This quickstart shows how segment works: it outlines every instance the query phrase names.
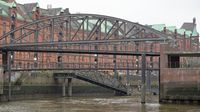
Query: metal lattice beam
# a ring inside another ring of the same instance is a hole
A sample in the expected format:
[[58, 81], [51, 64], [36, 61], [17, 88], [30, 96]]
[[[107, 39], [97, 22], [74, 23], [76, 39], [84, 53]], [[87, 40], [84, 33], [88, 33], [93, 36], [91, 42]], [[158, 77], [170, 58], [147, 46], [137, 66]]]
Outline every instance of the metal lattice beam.
[[[148, 37], [155, 38], [161, 38], [164, 40], [172, 39], [169, 36], [146, 26], [141, 25], [137, 23], [135, 23], [121, 19], [107, 16], [91, 14], [71, 14], [69, 15], [65, 15], [52, 17], [34, 21], [34, 22], [23, 25], [7, 33], [1, 37], [0, 36], [0, 41], [5, 40], [7, 40], [6, 44], [10, 44], [9, 37], [10, 35], [17, 34], [19, 31], [22, 35], [16, 35], [15, 39], [13, 40], [13, 44], [17, 44], [22, 38], [26, 38], [33, 33], [28, 33], [20, 32], [20, 31], [25, 30], [28, 32], [34, 32], [35, 30], [35, 26], [39, 26], [37, 27], [38, 32], [46, 28], [49, 28], [50, 32], [51, 41], [53, 42], [57, 40], [57, 38], [56, 34], [58, 33], [57, 28], [59, 32], [59, 28], [58, 25], [63, 24], [61, 23], [66, 24], [63, 30], [68, 36], [66, 37], [68, 41], [81, 40], [79, 41], [85, 40], [85, 37], [87, 37], [86, 41], [87, 40], [94, 40], [93, 36], [95, 31], [100, 28], [101, 30], [104, 26], [105, 27], [105, 31], [99, 33], [103, 36], [106, 35], [106, 39], [105, 37], [101, 37], [98, 39], [110, 41], [109, 40], [114, 38], [112, 34], [116, 33], [121, 35], [118, 35], [117, 39], [128, 39], [135, 35], [136, 34], [141, 33], [141, 32]], [[94, 24], [93, 28], [90, 31], [89, 28], [90, 24]], [[82, 21], [82, 23], [79, 23], [79, 27], [78, 28], [76, 27], [78, 22], [78, 21]], [[80, 28], [82, 27], [85, 23], [87, 27], [85, 30], [84, 27]], [[96, 21], [95, 23], [91, 23], [92, 21]], [[80, 38], [80, 34], [81, 32], [82, 36]], [[116, 24], [121, 23], [118, 25]]]

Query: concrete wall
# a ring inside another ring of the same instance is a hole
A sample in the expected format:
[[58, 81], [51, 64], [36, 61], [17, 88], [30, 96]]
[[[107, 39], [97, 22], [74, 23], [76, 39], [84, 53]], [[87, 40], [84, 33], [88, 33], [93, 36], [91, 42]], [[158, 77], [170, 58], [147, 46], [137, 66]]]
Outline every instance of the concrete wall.
[[160, 100], [200, 100], [200, 69], [190, 69], [166, 68], [162, 68], [161, 73], [160, 81], [161, 81], [160, 85], [161, 89], [160, 94]]
[[0, 94], [3, 94], [3, 86], [4, 80], [2, 79], [4, 79], [3, 75], [3, 71], [1, 67], [0, 69]]
[[[185, 101], [183, 100], [196, 101], [200, 101], [200, 68], [168, 68], [168, 59], [166, 54], [165, 53], [165, 52], [170, 50], [171, 52], [173, 49], [174, 48], [170, 48], [169, 45], [165, 44], [162, 44], [161, 47], [161, 54], [160, 58], [161, 62], [160, 69], [160, 101], [171, 100], [178, 100]], [[174, 50], [176, 50], [175, 48]]]

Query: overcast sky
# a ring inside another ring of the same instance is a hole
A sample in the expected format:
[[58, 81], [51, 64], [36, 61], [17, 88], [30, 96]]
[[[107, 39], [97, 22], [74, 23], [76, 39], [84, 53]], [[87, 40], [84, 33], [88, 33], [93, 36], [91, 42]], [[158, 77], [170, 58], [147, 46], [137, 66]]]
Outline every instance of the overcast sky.
[[196, 17], [197, 23], [198, 32], [200, 32], [200, 0], [15, 0], [19, 3], [25, 3], [38, 2], [41, 8], [47, 8], [47, 4], [51, 4], [53, 8], [60, 7], [65, 8], [69, 8], [70, 12], [73, 13], [88, 13], [105, 15], [112, 16], [128, 20], [134, 22], [138, 22], [144, 25], [147, 24], [165, 24], [168, 26], [174, 26], [181, 27], [182, 23], [185, 22], [192, 22], [193, 17]]

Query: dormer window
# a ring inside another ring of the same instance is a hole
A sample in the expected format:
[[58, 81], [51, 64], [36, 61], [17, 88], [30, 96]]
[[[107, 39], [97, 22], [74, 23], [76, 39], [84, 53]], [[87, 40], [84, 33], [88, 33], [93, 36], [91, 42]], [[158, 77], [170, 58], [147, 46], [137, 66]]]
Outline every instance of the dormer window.
[[33, 12], [35, 12], [36, 11], [36, 7], [34, 7], [32, 11]]
[[60, 13], [64, 13], [64, 9], [61, 9]]
[[16, 8], [16, 4], [17, 3], [13, 2], [11, 7], [14, 8]]
[[40, 9], [38, 2], [37, 4], [32, 10], [34, 13], [35, 11], [39, 12], [39, 7]]
[[40, 8], [38, 3], [37, 2], [36, 8]]

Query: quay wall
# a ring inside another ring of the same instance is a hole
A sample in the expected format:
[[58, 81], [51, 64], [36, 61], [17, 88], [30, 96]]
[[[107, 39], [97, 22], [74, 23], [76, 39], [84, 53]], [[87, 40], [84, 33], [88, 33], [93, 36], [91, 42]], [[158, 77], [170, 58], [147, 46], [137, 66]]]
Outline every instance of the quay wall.
[[[55, 97], [61, 97], [62, 95], [62, 80], [59, 80], [55, 81], [55, 80], [52, 73], [49, 73], [45, 74], [46, 72], [42, 73], [22, 73], [21, 77], [19, 77], [19, 79], [14, 82], [12, 82], [12, 100], [34, 99], [35, 99]], [[114, 92], [111, 90], [86, 82], [73, 78], [72, 81], [72, 96], [89, 96], [106, 94], [107, 95], [114, 95]], [[8, 86], [6, 78], [5, 79], [4, 83], [3, 88], [4, 86], [3, 94], [0, 94], [0, 101], [6, 101], [8, 98]], [[67, 82], [66, 85], [66, 94], [68, 93], [67, 86]]]
[[174, 68], [162, 68], [160, 79], [160, 101], [169, 100], [194, 101], [200, 101], [200, 69], [192, 69]]

